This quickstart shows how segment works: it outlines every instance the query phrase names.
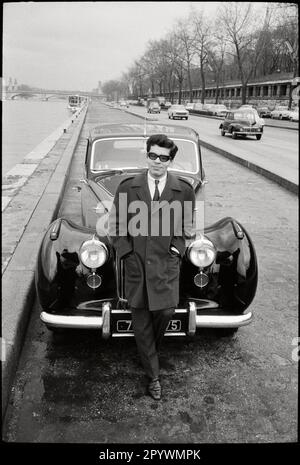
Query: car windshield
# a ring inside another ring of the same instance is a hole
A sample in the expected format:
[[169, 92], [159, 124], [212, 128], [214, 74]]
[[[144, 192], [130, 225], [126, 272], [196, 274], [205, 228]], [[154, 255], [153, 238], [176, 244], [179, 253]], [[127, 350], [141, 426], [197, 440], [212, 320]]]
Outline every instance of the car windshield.
[[172, 109], [180, 109], [181, 111], [181, 109], [185, 110], [185, 107], [182, 105], [174, 105], [173, 104]]
[[250, 111], [239, 111], [234, 113], [233, 114], [233, 119], [236, 120], [249, 120], [253, 121], [253, 122], [257, 120], [257, 116], [256, 112]]
[[[116, 138], [110, 139], [108, 138], [95, 141], [92, 148], [91, 161], [90, 169], [94, 171], [108, 170], [120, 168], [147, 168], [146, 157], [146, 140], [142, 138]], [[196, 145], [193, 141], [173, 138], [174, 141], [178, 148], [178, 151], [171, 168], [175, 170], [184, 171], [195, 173], [198, 171], [198, 154]]]

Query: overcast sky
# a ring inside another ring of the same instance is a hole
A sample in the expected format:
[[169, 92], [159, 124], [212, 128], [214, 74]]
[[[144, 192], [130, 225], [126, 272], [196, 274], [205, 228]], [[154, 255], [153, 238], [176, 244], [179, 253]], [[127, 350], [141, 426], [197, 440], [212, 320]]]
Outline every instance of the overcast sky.
[[11, 77], [19, 83], [51, 89], [67, 89], [90, 90], [96, 87], [98, 82], [118, 78], [139, 58], [144, 54], [147, 42], [151, 39], [156, 40], [165, 37], [166, 33], [171, 30], [177, 19], [187, 17], [192, 4], [198, 9], [202, 9], [210, 16], [214, 14], [220, 2], [124, 2], [39, 2], [5, 3], [3, 10], [3, 75], [6, 81]]

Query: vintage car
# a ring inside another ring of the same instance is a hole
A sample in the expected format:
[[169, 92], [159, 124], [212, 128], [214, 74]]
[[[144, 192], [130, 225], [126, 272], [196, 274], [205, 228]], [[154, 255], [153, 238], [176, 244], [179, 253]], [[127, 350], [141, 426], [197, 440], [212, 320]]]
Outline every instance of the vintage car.
[[157, 102], [150, 102], [149, 106], [148, 107], [147, 112], [151, 114], [154, 113], [156, 114], [161, 112], [161, 107], [159, 103]]
[[170, 119], [174, 119], [176, 118], [181, 119], [185, 119], [187, 120], [189, 115], [189, 111], [183, 106], [185, 105], [178, 104], [174, 104], [176, 105], [172, 105], [168, 110], [168, 118]]
[[221, 130], [221, 134], [223, 137], [227, 133], [231, 134], [232, 138], [235, 139], [239, 136], [245, 137], [248, 136], [256, 136], [257, 141], [261, 139], [263, 132], [264, 120], [260, 117], [255, 109], [241, 109], [236, 110], [228, 111], [224, 120], [220, 125], [219, 128]]
[[195, 104], [196, 103], [191, 102], [187, 102], [185, 105], [185, 109], [189, 111], [192, 110], [194, 110]]
[[290, 111], [288, 107], [289, 106], [277, 106], [272, 112], [271, 110], [270, 117], [273, 119], [281, 119], [279, 120], [286, 119], [290, 119]]
[[[49, 329], [74, 328], [86, 328], [98, 330], [103, 338], [132, 336], [131, 313], [126, 297], [124, 286], [124, 256], [120, 260], [112, 247], [107, 229], [107, 218], [117, 187], [121, 181], [146, 169], [146, 140], [151, 134], [164, 133], [174, 140], [179, 149], [170, 171], [191, 184], [196, 194], [196, 205], [203, 205], [206, 179], [202, 162], [199, 135], [195, 130], [182, 126], [144, 122], [135, 124], [115, 123], [98, 126], [92, 130], [88, 139], [81, 193], [81, 208], [82, 224], [77, 224], [65, 218], [57, 218], [48, 228], [42, 240], [35, 273], [36, 289], [41, 308], [41, 319]], [[203, 227], [186, 247], [180, 260], [180, 302], [165, 334], [173, 336], [193, 336], [199, 328], [214, 328], [222, 334], [231, 335], [241, 326], [249, 324], [253, 317], [249, 307], [255, 295], [257, 284], [257, 262], [254, 246], [248, 233], [240, 222], [231, 217], [225, 217], [213, 224]]]
[[291, 121], [299, 121], [299, 108], [295, 108], [294, 110], [290, 111], [290, 117], [289, 117]]
[[271, 116], [271, 109], [267, 106], [259, 106], [258, 108], [257, 106], [257, 111], [260, 117], [265, 118], [265, 117], [270, 118]]
[[222, 104], [214, 104], [212, 107], [212, 113], [214, 116], [218, 116], [225, 117], [228, 110], [226, 106]]

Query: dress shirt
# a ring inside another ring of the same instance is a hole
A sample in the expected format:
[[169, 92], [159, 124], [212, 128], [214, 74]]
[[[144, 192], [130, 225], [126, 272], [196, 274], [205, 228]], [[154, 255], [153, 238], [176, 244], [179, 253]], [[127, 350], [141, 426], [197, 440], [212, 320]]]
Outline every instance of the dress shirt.
[[[148, 178], [148, 186], [150, 191], [151, 199], [153, 199], [155, 190], [155, 182], [156, 178], [153, 178], [148, 171], [147, 180]], [[159, 193], [160, 195], [160, 197], [165, 186], [167, 178], [167, 173], [162, 177], [157, 179], [159, 180], [158, 187]]]

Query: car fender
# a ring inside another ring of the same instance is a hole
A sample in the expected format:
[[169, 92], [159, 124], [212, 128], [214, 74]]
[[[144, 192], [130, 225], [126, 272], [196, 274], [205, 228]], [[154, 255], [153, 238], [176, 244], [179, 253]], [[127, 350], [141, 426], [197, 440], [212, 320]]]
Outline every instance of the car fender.
[[[94, 229], [80, 226], [65, 218], [59, 218], [50, 224], [43, 238], [39, 252], [35, 274], [35, 282], [37, 294], [42, 308], [46, 311], [54, 312], [62, 308], [75, 306], [82, 301], [87, 301], [96, 299], [100, 299], [105, 295], [116, 293], [116, 287], [113, 250], [110, 244], [108, 236], [98, 236]], [[85, 284], [87, 276], [91, 275], [91, 270], [87, 268], [81, 263], [79, 251], [82, 243], [94, 237], [102, 242], [108, 250], [108, 259], [101, 267], [94, 270], [101, 278], [104, 285], [96, 289], [91, 289]]]

